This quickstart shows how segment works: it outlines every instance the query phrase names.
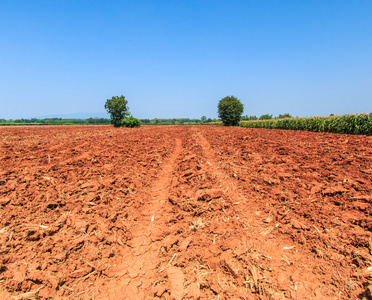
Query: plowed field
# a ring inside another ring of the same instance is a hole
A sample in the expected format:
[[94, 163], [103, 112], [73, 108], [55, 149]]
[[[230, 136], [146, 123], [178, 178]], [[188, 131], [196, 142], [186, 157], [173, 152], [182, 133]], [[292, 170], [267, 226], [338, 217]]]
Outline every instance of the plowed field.
[[144, 126], [140, 129], [114, 128], [110, 126], [58, 126], [54, 127], [0, 127], [0, 299], [297, 299], [371, 299], [372, 254], [372, 137], [261, 129], [231, 128], [216, 126]]

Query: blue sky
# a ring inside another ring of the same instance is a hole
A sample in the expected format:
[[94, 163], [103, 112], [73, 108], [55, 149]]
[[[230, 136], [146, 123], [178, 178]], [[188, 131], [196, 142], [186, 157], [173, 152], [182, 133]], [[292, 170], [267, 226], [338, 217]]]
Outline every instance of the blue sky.
[[295, 116], [322, 116], [338, 114], [372, 112], [372, 0], [271, 1], [263, 0], [247, 1], [190, 0], [154, 1], [76, 1], [64, 0], [12, 1], [0, 0], [0, 118], [10, 119], [81, 113], [103, 114], [106, 99], [123, 94], [129, 102], [130, 112], [137, 118], [217, 117], [218, 100], [228, 95], [234, 95], [244, 103], [244, 115], [280, 114], [289, 113]]

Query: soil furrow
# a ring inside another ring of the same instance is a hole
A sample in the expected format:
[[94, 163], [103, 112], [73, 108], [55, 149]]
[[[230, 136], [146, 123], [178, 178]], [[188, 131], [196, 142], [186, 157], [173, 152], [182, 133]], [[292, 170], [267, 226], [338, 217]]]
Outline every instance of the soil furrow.
[[[119, 275], [113, 283], [101, 289], [100, 295], [106, 295], [101, 299], [144, 299], [150, 295], [159, 279], [159, 271], [165, 261], [160, 252], [160, 248], [163, 242], [165, 236], [164, 227], [166, 227], [166, 221], [171, 218], [172, 213], [171, 208], [168, 202], [169, 188], [171, 182], [176, 160], [180, 153], [182, 145], [181, 139], [176, 138], [173, 153], [166, 160], [157, 176], [157, 178], [152, 184], [151, 189], [147, 195], [142, 195], [146, 198], [139, 210], [140, 215], [131, 229], [131, 239], [128, 244], [128, 253], [122, 255], [121, 261], [115, 266], [115, 271]], [[174, 271], [169, 273], [169, 280], [178, 281], [179, 275]], [[172, 293], [181, 293], [177, 289]], [[183, 281], [179, 282], [183, 287]]]

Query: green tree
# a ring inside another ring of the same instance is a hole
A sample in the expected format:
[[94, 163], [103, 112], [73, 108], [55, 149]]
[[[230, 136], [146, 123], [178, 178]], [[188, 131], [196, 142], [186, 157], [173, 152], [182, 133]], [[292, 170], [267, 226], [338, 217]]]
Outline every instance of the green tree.
[[276, 118], [282, 119], [285, 118], [294, 118], [288, 113], [284, 113], [286, 114], [278, 114], [280, 115]]
[[233, 96], [227, 96], [225, 97], [219, 101], [218, 106], [218, 113], [219, 117], [222, 121], [224, 126], [238, 126], [244, 109], [244, 107], [240, 100]]
[[265, 115], [261, 115], [259, 118], [259, 120], [268, 120], [273, 119], [273, 115], [271, 114], [272, 115], [268, 114], [263, 114]]
[[104, 107], [108, 112], [110, 114], [111, 122], [115, 127], [118, 127], [122, 125], [122, 120], [124, 120], [128, 115], [129, 117], [129, 108], [127, 105], [128, 102], [122, 94], [119, 98], [119, 96], [113, 96], [111, 99], [107, 99]]
[[246, 115], [247, 116], [244, 116], [243, 115], [242, 120], [246, 121], [253, 120], [258, 120], [258, 118], [257, 117], [253, 115], [254, 116], [250, 116]]

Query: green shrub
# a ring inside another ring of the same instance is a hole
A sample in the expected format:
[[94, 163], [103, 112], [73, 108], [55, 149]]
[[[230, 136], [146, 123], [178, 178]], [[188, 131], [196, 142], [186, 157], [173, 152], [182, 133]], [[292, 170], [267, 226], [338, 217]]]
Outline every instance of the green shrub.
[[132, 116], [131, 116], [128, 118], [122, 119], [120, 124], [122, 127], [135, 128], [140, 128], [141, 124], [141, 121], [139, 119], [135, 118]]

